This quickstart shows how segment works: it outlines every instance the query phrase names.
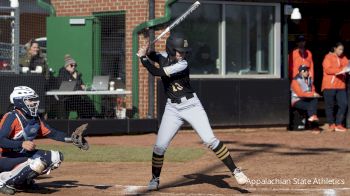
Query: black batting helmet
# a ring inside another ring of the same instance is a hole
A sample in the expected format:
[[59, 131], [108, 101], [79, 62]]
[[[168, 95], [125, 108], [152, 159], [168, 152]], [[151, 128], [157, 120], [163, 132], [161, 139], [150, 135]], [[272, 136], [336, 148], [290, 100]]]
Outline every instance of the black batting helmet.
[[167, 38], [166, 43], [166, 52], [167, 52], [169, 56], [174, 56], [176, 55], [176, 51], [181, 52], [190, 52], [191, 50], [191, 48], [189, 48], [188, 40], [186, 39], [185, 38], [183, 34], [179, 33], [174, 33], [176, 34], [172, 34]]

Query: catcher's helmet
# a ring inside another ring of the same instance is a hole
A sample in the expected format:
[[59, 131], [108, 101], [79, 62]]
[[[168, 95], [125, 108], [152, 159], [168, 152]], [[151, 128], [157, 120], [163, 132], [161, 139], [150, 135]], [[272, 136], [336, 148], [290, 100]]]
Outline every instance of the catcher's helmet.
[[167, 38], [166, 43], [166, 52], [167, 52], [169, 56], [174, 56], [176, 55], [176, 51], [181, 52], [190, 52], [191, 50], [191, 48], [189, 48], [188, 40], [184, 38], [184, 35], [179, 33], [175, 33], [177, 34], [172, 34]]
[[22, 111], [27, 115], [29, 116], [36, 117], [40, 101], [39, 102], [39, 97], [37, 93], [32, 89], [30, 87], [24, 86], [16, 86], [10, 96], [10, 102], [15, 105], [14, 106]]

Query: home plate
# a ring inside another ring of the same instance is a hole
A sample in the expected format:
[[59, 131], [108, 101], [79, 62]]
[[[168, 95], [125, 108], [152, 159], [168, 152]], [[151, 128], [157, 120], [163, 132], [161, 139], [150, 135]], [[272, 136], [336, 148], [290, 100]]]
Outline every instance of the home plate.
[[326, 196], [336, 196], [337, 195], [335, 190], [333, 189], [325, 189], [323, 195]]
[[139, 191], [144, 190], [145, 190], [146, 186], [124, 186], [124, 190], [123, 190], [125, 194], [138, 194]]
[[142, 191], [145, 191], [147, 187], [145, 186], [129, 185], [114, 185], [114, 187], [119, 188], [121, 188], [123, 190], [123, 194], [132, 195], [137, 194]]

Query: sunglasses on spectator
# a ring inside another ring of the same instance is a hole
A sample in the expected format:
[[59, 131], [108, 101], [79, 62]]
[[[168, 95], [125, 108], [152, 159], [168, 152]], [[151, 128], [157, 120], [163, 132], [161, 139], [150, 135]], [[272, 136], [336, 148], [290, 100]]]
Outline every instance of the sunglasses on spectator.
[[72, 68], [78, 66], [75, 64], [70, 64], [70, 68], [71, 66]]

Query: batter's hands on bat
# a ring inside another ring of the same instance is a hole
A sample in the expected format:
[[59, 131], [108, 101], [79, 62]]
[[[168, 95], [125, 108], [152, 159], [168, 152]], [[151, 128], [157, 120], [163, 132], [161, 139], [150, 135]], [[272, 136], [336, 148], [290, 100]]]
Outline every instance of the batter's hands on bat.
[[89, 145], [85, 138], [84, 138], [83, 134], [86, 129], [88, 125], [88, 123], [87, 123], [80, 126], [72, 133], [71, 138], [72, 141], [74, 145], [78, 147], [79, 149], [83, 150], [87, 150], [89, 149]]
[[24, 141], [22, 144], [22, 148], [27, 151], [31, 151], [35, 150], [36, 145], [35, 144], [34, 142], [30, 141]]
[[137, 54], [138, 58], [139, 57], [145, 56], [148, 52], [149, 47], [149, 43], [148, 42], [145, 46], [140, 48]]

